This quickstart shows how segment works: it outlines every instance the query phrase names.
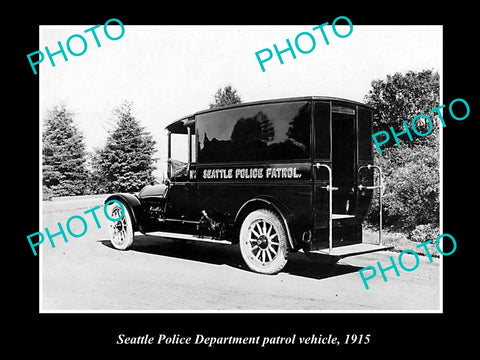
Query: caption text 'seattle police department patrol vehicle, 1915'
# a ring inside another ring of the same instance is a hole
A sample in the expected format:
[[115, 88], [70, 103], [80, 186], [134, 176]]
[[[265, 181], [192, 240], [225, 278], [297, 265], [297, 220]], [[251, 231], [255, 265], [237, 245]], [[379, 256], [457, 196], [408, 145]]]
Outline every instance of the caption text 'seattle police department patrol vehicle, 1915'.
[[[135, 231], [170, 238], [239, 244], [243, 259], [250, 269], [259, 273], [272, 274], [279, 272], [286, 264], [289, 252], [303, 251], [311, 258], [325, 258], [335, 261], [344, 257], [387, 249], [381, 242], [381, 219], [378, 245], [362, 243], [362, 222], [372, 201], [373, 190], [381, 187], [381, 171], [372, 161], [372, 109], [363, 104], [343, 99], [326, 97], [301, 97], [245, 103], [201, 111], [171, 123], [167, 128], [168, 147], [167, 178], [166, 184], [147, 185], [137, 194], [120, 193], [109, 196], [104, 202], [115, 199], [123, 203], [126, 210], [122, 220], [112, 223], [108, 233], [114, 248], [125, 250], [132, 244]], [[118, 218], [122, 210], [119, 204], [113, 203], [107, 208], [113, 218]], [[188, 148], [185, 160], [181, 161], [171, 154]], [[374, 185], [374, 170], [378, 170], [379, 186]], [[381, 213], [381, 193], [380, 189], [380, 217]]]

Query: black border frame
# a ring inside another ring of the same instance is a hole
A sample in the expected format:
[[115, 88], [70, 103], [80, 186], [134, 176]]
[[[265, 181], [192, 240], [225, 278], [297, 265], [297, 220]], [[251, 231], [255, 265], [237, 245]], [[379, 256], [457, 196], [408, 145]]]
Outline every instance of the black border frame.
[[[160, 357], [194, 350], [197, 357], [200, 353], [221, 352], [227, 354], [244, 350], [263, 356], [272, 351], [318, 357], [333, 353], [343, 357], [369, 354], [383, 356], [404, 353], [408, 356], [424, 355], [437, 356], [448, 350], [465, 353], [474, 343], [467, 338], [475, 332], [468, 320], [476, 313], [473, 302], [476, 288], [470, 267], [475, 261], [475, 252], [478, 248], [474, 225], [476, 221], [474, 196], [478, 187], [475, 171], [477, 117], [476, 110], [477, 102], [473, 92], [476, 30], [474, 3], [434, 4], [435, 8], [422, 9], [416, 5], [383, 3], [381, 7], [357, 10], [344, 3], [331, 10], [320, 4], [306, 15], [304, 10], [294, 16], [292, 9], [305, 10], [302, 4], [283, 4], [276, 3], [245, 6], [235, 9], [224, 6], [214, 9], [204, 4], [189, 4], [190, 17], [183, 10], [165, 6], [155, 12], [140, 5], [135, 8], [129, 3], [125, 6], [118, 3], [103, 8], [98, 4], [73, 4], [68, 8], [58, 5], [33, 4], [16, 13], [20, 22], [12, 23], [11, 28], [21, 28], [21, 36], [15, 36], [13, 50], [4, 56], [13, 56], [12, 87], [8, 95], [23, 104], [21, 112], [15, 111], [7, 118], [16, 134], [20, 134], [18, 156], [7, 155], [6, 166], [14, 185], [20, 178], [28, 182], [8, 205], [8, 217], [20, 217], [20, 226], [11, 226], [8, 230], [7, 244], [4, 249], [14, 261], [7, 276], [8, 286], [7, 344], [19, 353], [53, 356], [117, 354], [138, 356], [146, 351]], [[456, 253], [443, 259], [443, 314], [390, 313], [314, 314], [82, 314], [38, 314], [38, 257], [33, 257], [24, 235], [38, 231], [38, 179], [39, 117], [38, 76], [33, 75], [25, 55], [38, 49], [38, 25], [56, 24], [98, 24], [112, 18], [121, 19], [124, 24], [216, 24], [242, 24], [247, 20], [250, 24], [319, 23], [332, 20], [341, 15], [348, 16], [355, 25], [423, 24], [444, 26], [443, 103], [447, 105], [454, 99], [462, 98], [469, 102], [471, 112], [467, 121], [455, 121], [445, 110], [444, 117], [447, 125], [443, 133], [443, 232], [454, 235], [458, 245]], [[164, 333], [168, 334], [220, 336], [290, 335], [335, 334], [340, 337], [348, 333], [371, 334], [370, 344], [363, 346], [317, 347], [277, 346], [266, 348], [245, 345], [206, 347], [177, 345], [168, 347], [150, 345], [126, 346], [114, 345], [119, 333], [135, 335]]]

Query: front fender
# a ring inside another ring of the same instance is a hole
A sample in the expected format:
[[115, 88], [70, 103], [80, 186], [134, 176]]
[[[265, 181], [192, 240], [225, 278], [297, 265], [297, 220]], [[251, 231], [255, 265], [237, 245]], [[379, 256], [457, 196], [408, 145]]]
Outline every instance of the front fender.
[[135, 195], [127, 193], [119, 193], [110, 195], [106, 198], [104, 204], [111, 200], [118, 200], [124, 204], [132, 220], [133, 231], [139, 230], [139, 227], [141, 227], [141, 220], [144, 215], [142, 206], [140, 201]]

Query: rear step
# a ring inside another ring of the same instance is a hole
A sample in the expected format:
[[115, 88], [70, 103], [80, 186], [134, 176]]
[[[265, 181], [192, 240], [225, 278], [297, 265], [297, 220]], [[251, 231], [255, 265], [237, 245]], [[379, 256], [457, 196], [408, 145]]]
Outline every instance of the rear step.
[[339, 259], [351, 256], [374, 252], [388, 250], [393, 248], [393, 245], [380, 245], [361, 243], [359, 244], [355, 244], [337, 247], [335, 247], [330, 250], [328, 248], [319, 250], [310, 251], [309, 253], [313, 254], [322, 255], [326, 255], [333, 256]]

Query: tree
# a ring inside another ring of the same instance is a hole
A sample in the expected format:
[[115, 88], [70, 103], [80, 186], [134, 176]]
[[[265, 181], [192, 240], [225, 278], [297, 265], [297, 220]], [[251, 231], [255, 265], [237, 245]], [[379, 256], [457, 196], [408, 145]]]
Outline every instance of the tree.
[[132, 102], [124, 101], [121, 105], [113, 110], [114, 127], [109, 133], [104, 148], [96, 150], [92, 158], [93, 175], [97, 186], [96, 192], [135, 192], [145, 185], [154, 181], [153, 172], [155, 168], [154, 164], [156, 160], [153, 156], [155, 152], [155, 142], [149, 132], [146, 132], [132, 113]]
[[[405, 138], [398, 148], [394, 140], [382, 146], [382, 156], [374, 149], [375, 161], [383, 170], [385, 183], [384, 202], [384, 224], [388, 227], [411, 235], [415, 233], [416, 239], [426, 241], [439, 229], [439, 143], [438, 130], [440, 126], [438, 116], [428, 112], [439, 105], [439, 74], [430, 70], [426, 70], [418, 72], [409, 71], [404, 75], [397, 73], [392, 76], [388, 74], [385, 80], [372, 80], [372, 87], [365, 99], [366, 104], [372, 106], [376, 111], [374, 117], [374, 133], [381, 130], [389, 131], [391, 125], [397, 133], [403, 130], [403, 120], [410, 126], [412, 118], [420, 114], [427, 114], [432, 120], [435, 129], [428, 135], [424, 137], [416, 137], [410, 142], [405, 134], [399, 138]], [[378, 216], [378, 203], [373, 204], [368, 219], [372, 223], [376, 223]], [[428, 128], [428, 123], [415, 122], [415, 126], [419, 132], [424, 133]]]
[[[438, 134], [439, 124], [437, 115], [433, 116], [429, 111], [439, 106], [440, 97], [439, 88], [439, 74], [430, 70], [425, 70], [418, 72], [410, 71], [403, 75], [397, 72], [393, 75], [387, 75], [386, 80], [373, 80], [371, 84], [372, 88], [365, 97], [366, 104], [375, 108], [374, 123], [374, 133], [380, 131], [385, 131], [390, 132], [391, 125], [397, 133], [404, 131], [403, 120], [410, 126], [412, 120], [416, 115], [425, 114], [438, 121], [433, 121], [434, 125], [434, 129], [431, 134], [425, 137], [417, 137], [413, 134], [415, 141], [411, 143], [406, 135], [399, 137], [401, 143], [407, 146], [414, 146], [420, 143], [429, 142], [429, 143], [438, 142]], [[416, 129], [421, 133], [426, 132], [429, 126], [427, 120], [423, 118], [419, 118], [415, 125]], [[382, 150], [388, 147], [396, 146], [396, 142], [392, 140], [382, 146]]]
[[210, 109], [216, 108], [228, 105], [237, 104], [241, 103], [242, 101], [236, 90], [230, 85], [228, 85], [223, 88], [218, 89], [214, 96], [214, 102], [209, 104]]
[[83, 134], [78, 129], [74, 123], [73, 114], [63, 103], [55, 106], [47, 112], [45, 119], [44, 128], [42, 137], [43, 173], [43, 183], [44, 195], [53, 196], [79, 195], [85, 193], [88, 174], [86, 167], [86, 154]]

